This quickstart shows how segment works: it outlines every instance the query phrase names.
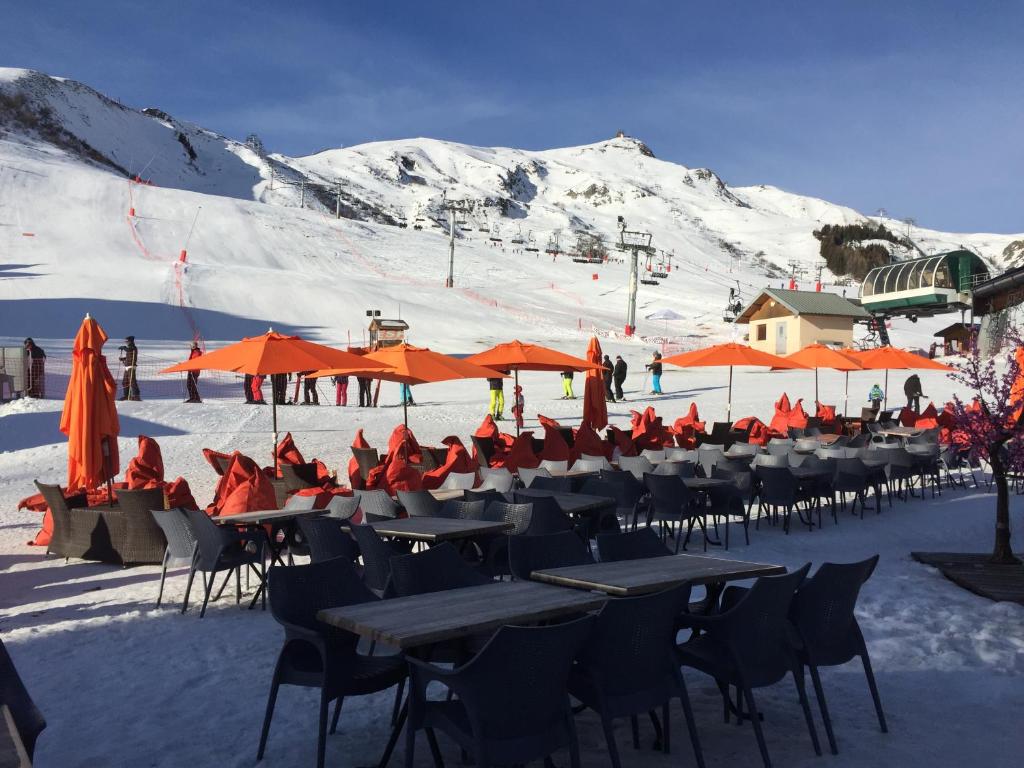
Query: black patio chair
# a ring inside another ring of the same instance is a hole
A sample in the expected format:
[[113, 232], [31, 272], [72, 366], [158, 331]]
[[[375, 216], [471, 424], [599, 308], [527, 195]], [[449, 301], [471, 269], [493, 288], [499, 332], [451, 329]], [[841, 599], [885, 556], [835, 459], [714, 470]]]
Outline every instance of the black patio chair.
[[[914, 481], [920, 477], [920, 471], [912, 456], [903, 447], [883, 449], [888, 460], [888, 477], [890, 484], [895, 484], [897, 497], [907, 501], [905, 493], [914, 496]], [[924, 499], [923, 488], [920, 498]]]
[[870, 433], [862, 432], [851, 437], [846, 447], [850, 448], [863, 448], [868, 446], [870, 441]]
[[[860, 458], [844, 458], [831, 460], [835, 462], [835, 472], [832, 483], [833, 490], [839, 494], [839, 502], [844, 512], [846, 508], [846, 494], [853, 493], [853, 500], [851, 507], [851, 514], [855, 514], [858, 500], [861, 507], [860, 516], [863, 520], [867, 493], [871, 486], [871, 481], [868, 469]], [[877, 491], [875, 495], [876, 512], [880, 512], [880, 503]]]
[[[682, 665], [694, 668], [714, 678], [723, 696], [725, 720], [730, 721], [730, 714], [735, 714], [740, 722], [747, 718], [752, 723], [764, 765], [769, 768], [771, 764], [753, 691], [779, 682], [788, 674], [792, 674], [815, 753], [820, 755], [821, 751], [807, 698], [803, 675], [788, 614], [796, 591], [809, 569], [808, 564], [792, 573], [781, 576], [761, 577], [722, 613], [708, 616], [683, 615], [680, 620], [683, 626], [694, 631], [693, 635], [678, 647]], [[732, 704], [730, 687], [737, 688], [737, 705]], [[728, 588], [723, 596], [723, 606], [730, 604]]]
[[380, 458], [376, 448], [365, 448], [352, 447], [351, 449], [358, 466], [361, 478], [365, 481], [368, 477], [370, 471], [380, 463]]
[[799, 480], [799, 491], [801, 499], [812, 508], [816, 508], [818, 512], [818, 524], [820, 529], [822, 520], [821, 508], [823, 504], [828, 504], [834, 522], [838, 524], [838, 519], [835, 501], [835, 478], [839, 459], [833, 458], [822, 458], [814, 454], [804, 457], [801, 467], [808, 470], [818, 470], [821, 474], [815, 477]]
[[435, 517], [440, 510], [442, 504], [428, 491], [422, 490], [414, 491], [398, 490], [397, 495], [399, 503], [405, 510], [409, 517]]
[[379, 597], [387, 596], [390, 589], [390, 562], [393, 555], [408, 554], [409, 550], [402, 546], [398, 546], [386, 541], [369, 525], [352, 525], [350, 529], [356, 542], [363, 561], [362, 581], [369, 590]]
[[318, 563], [341, 557], [352, 563], [359, 557], [359, 549], [355, 541], [339, 520], [325, 516], [312, 517], [308, 516], [298, 518], [297, 523], [302, 535], [308, 546], [311, 562]]
[[508, 567], [513, 579], [530, 581], [532, 571], [593, 563], [594, 559], [589, 549], [576, 533], [569, 531], [536, 536], [524, 535], [508, 537]]
[[672, 555], [671, 551], [653, 529], [644, 527], [634, 531], [619, 533], [599, 533], [596, 539], [599, 556], [602, 562], [608, 562], [624, 560], [641, 559]]
[[184, 509], [174, 508], [169, 510], [155, 509], [150, 511], [156, 523], [163, 531], [166, 541], [166, 546], [161, 569], [161, 576], [156, 607], [160, 607], [168, 568], [187, 564], [191, 573], [194, 567], [197, 550], [197, 542]]
[[937, 443], [926, 442], [907, 445], [906, 449], [919, 473], [922, 498], [923, 500], [926, 481], [931, 483], [931, 498], [941, 494], [940, 448]]
[[600, 532], [615, 531], [620, 529], [618, 514], [619, 508], [628, 504], [629, 498], [623, 485], [595, 477], [591, 477], [586, 479], [580, 488], [579, 494], [605, 497], [612, 500], [608, 507], [600, 509], [596, 514], [587, 514], [584, 519], [588, 526], [587, 533], [588, 541]]
[[[319, 721], [316, 766], [320, 768], [324, 766], [329, 704], [333, 699], [337, 701], [330, 731], [335, 732], [343, 699], [375, 693], [403, 684], [407, 675], [404, 659], [400, 656], [366, 656], [357, 652], [358, 636], [321, 622], [317, 617], [318, 612], [326, 609], [370, 602], [377, 598], [363, 585], [351, 564], [342, 557], [331, 560], [307, 565], [271, 567], [268, 579], [272, 614], [285, 630], [285, 638], [275, 666], [258, 748], [257, 761], [261, 760], [264, 755], [279, 687], [289, 685], [320, 689]], [[403, 710], [387, 744], [381, 764], [386, 765], [397, 739], [405, 714]]]
[[513, 497], [515, 504], [531, 504], [531, 510], [530, 521], [524, 533], [528, 535], [541, 535], [575, 529], [572, 521], [553, 497], [531, 496], [514, 493]]
[[321, 485], [317, 477], [317, 465], [314, 463], [292, 464], [279, 463], [279, 468], [286, 491], [291, 492], [306, 488], [317, 487]]
[[[611, 600], [606, 603], [578, 654], [569, 679], [569, 693], [584, 705], [594, 710], [600, 718], [613, 768], [620, 768], [620, 760], [613, 729], [613, 720], [630, 717], [634, 730], [634, 746], [637, 746], [637, 716], [648, 711], [656, 734], [655, 748], [660, 747], [667, 754], [670, 750], [670, 703], [673, 698], [679, 699], [683, 709], [697, 765], [703, 768], [704, 762], [689, 697], [681, 673], [675, 648], [676, 620], [687, 604], [690, 588], [686, 585], [649, 595]], [[661, 706], [662, 719], [660, 724], [654, 710]]]
[[758, 481], [758, 507], [759, 513], [754, 527], [758, 529], [762, 510], [767, 510], [770, 522], [777, 522], [779, 509], [784, 512], [784, 532], [789, 533], [791, 514], [798, 501], [798, 483], [787, 467], [762, 466], [758, 466], [755, 473]]
[[801, 663], [809, 667], [812, 681], [832, 753], [838, 754], [837, 745], [819, 674], [819, 667], [842, 665], [859, 656], [862, 662], [881, 731], [887, 733], [887, 726], [865, 641], [854, 612], [861, 587], [873, 573], [880, 556], [876, 555], [863, 561], [849, 564], [823, 563], [814, 575], [803, 582], [797, 591], [791, 610], [791, 616], [801, 640], [798, 655]]
[[[595, 621], [589, 616], [574, 621], [543, 627], [502, 626], [474, 658], [456, 669], [447, 670], [409, 656], [408, 660], [411, 678], [408, 728], [406, 732], [406, 765], [414, 765], [416, 731], [425, 729], [436, 765], [443, 766], [433, 730], [440, 730], [467, 752], [478, 768], [499, 764], [519, 765], [550, 756], [554, 752], [568, 746], [572, 768], [580, 768], [579, 749], [567, 688], [572, 661]], [[456, 698], [443, 701], [427, 700], [427, 687], [434, 682], [444, 685]]]
[[528, 486], [531, 489], [536, 489], [562, 493], [566, 493], [571, 492], [571, 478], [563, 476], [561, 477], [553, 477], [535, 476]]
[[639, 480], [631, 471], [619, 470], [601, 470], [598, 477], [603, 481], [615, 484], [620, 486], [616, 512], [621, 520], [621, 527], [629, 527], [636, 528], [638, 517], [644, 506], [647, 492], [642, 482], [642, 474]]
[[456, 548], [450, 542], [444, 542], [420, 552], [392, 557], [390, 562], [391, 582], [394, 595], [400, 597], [436, 592], [490, 583], [492, 580], [464, 560]]
[[485, 508], [494, 502], [503, 503], [507, 502], [506, 497], [500, 492], [493, 488], [484, 490], [464, 490], [464, 501], [483, 501]]
[[[19, 739], [29, 760], [33, 759], [35, 746], [39, 736], [46, 727], [46, 720], [30, 696], [1, 638], [0, 640], [0, 703], [8, 707]], [[0, 727], [7, 728], [6, 723], [1, 723]]]
[[455, 499], [451, 499], [444, 502], [437, 516], [452, 519], [480, 519], [486, 504], [482, 501], [468, 501]]
[[484, 437], [473, 435], [471, 439], [473, 445], [476, 449], [476, 455], [478, 463], [481, 467], [490, 467], [490, 460], [494, 454], [495, 450], [495, 444], [493, 438], [485, 436]]
[[713, 517], [716, 529], [719, 516], [724, 519], [725, 535], [724, 547], [728, 551], [730, 539], [730, 520], [738, 518], [738, 522], [742, 524], [746, 545], [750, 544], [749, 533], [750, 510], [746, 504], [747, 498], [735, 479], [743, 473], [736, 474], [715, 468], [712, 474], [713, 478], [729, 480], [734, 483], [726, 486], [709, 488], [707, 494], [708, 503], [707, 514]]
[[508, 574], [508, 542], [510, 538], [525, 534], [530, 527], [532, 516], [532, 501], [528, 503], [509, 503], [503, 500], [488, 503], [478, 518], [483, 521], [511, 523], [512, 527], [503, 533], [475, 537], [474, 542], [481, 552], [481, 570], [489, 576], [501, 578]]
[[[704, 540], [704, 550], [707, 550], [706, 510], [698, 505], [696, 496], [687, 488], [680, 477], [675, 475], [663, 476], [645, 473], [644, 484], [650, 492], [650, 504], [648, 512], [647, 526], [657, 522], [661, 528], [663, 537], [667, 537], [667, 533], [670, 528], [675, 528], [675, 552], [679, 553], [680, 545], [685, 552], [694, 524], [700, 525]], [[684, 542], [683, 537], [684, 522], [687, 529]]]
[[269, 549], [269, 542], [264, 528], [256, 526], [240, 531], [227, 526], [218, 526], [203, 510], [186, 510], [190, 527], [197, 542], [197, 553], [194, 566], [190, 572], [182, 609], [185, 613], [194, 576], [198, 572], [203, 575], [204, 598], [199, 618], [204, 618], [217, 573], [227, 572], [226, 578], [213, 600], [218, 598], [234, 572], [236, 587], [236, 604], [240, 602], [241, 591], [240, 576], [242, 568], [247, 568], [258, 577], [257, 591], [249, 607], [253, 607], [258, 598], [266, 608], [266, 572], [265, 557]]
[[385, 490], [357, 490], [355, 494], [359, 499], [359, 507], [363, 513], [363, 519], [368, 522], [394, 519], [398, 517], [398, 506]]

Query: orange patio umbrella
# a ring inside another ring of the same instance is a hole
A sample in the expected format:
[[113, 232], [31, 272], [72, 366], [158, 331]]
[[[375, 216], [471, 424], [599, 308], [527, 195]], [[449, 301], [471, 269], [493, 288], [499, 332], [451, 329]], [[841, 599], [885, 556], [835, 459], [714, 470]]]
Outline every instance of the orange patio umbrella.
[[588, 345], [587, 354], [587, 360], [595, 366], [587, 371], [585, 383], [582, 424], [587, 425], [595, 431], [603, 429], [608, 425], [607, 408], [603, 378], [602, 350], [597, 337], [592, 337]]
[[764, 352], [742, 344], [731, 342], [679, 354], [665, 358], [660, 362], [684, 368], [695, 367], [729, 367], [729, 378], [727, 408], [727, 421], [731, 421], [731, 399], [733, 372], [734, 366], [748, 366], [787, 369], [805, 369], [807, 366], [791, 360]]
[[[184, 372], [202, 370], [217, 370], [254, 375], [267, 375], [292, 373], [330, 368], [340, 372], [347, 370], [384, 369], [388, 365], [355, 354], [305, 340], [297, 336], [289, 336], [271, 331], [263, 335], [244, 339], [238, 342], [164, 369], [161, 373]], [[272, 397], [273, 437], [276, 457], [278, 438], [276, 399]]]
[[[563, 371], [570, 370], [579, 372], [600, 369], [601, 365], [539, 345], [525, 344], [518, 340], [499, 344], [487, 350], [468, 357], [464, 361], [479, 365], [514, 372], [516, 386], [518, 387], [518, 374], [519, 370], [534, 371]], [[520, 431], [517, 420], [516, 432], [518, 436]]]
[[[476, 379], [506, 378], [507, 374], [424, 348], [403, 344], [385, 347], [364, 356], [353, 356], [365, 363], [348, 370], [326, 366], [310, 375], [316, 377], [349, 374], [412, 385], [460, 379]], [[403, 418], [407, 426], [407, 404], [403, 396]], [[366, 361], [375, 365], [365, 365]]]
[[890, 346], [883, 346], [866, 350], [852, 351], [845, 353], [856, 361], [866, 370], [885, 370], [884, 405], [887, 409], [888, 381], [888, 370], [937, 370], [952, 371], [952, 367], [908, 351]]
[[101, 350], [108, 337], [96, 320], [87, 314], [74, 340], [72, 367], [59, 428], [68, 438], [68, 489], [77, 491], [97, 488], [104, 482], [108, 482], [119, 473], [119, 458], [116, 438], [119, 433], [119, 421], [115, 403], [117, 388]]
[[796, 352], [786, 356], [787, 360], [801, 364], [805, 367], [814, 369], [815, 377], [815, 403], [819, 402], [818, 369], [823, 368], [847, 372], [854, 370], [861, 370], [862, 366], [854, 359], [840, 351], [821, 344], [811, 344]]

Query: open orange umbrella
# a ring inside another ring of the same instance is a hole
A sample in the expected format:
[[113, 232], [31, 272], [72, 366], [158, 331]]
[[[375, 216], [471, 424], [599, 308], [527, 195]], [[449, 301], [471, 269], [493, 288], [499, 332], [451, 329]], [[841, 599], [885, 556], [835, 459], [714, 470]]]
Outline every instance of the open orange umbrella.
[[[304, 340], [297, 336], [290, 336], [277, 333], [272, 330], [263, 335], [249, 338], [164, 369], [161, 373], [185, 372], [200, 370], [217, 370], [254, 375], [268, 375], [300, 372], [328, 368], [341, 372], [346, 370], [385, 369], [387, 364], [371, 360], [366, 356], [361, 356]], [[273, 433], [275, 456], [278, 437], [276, 398], [272, 397]]]
[[602, 350], [598, 338], [593, 336], [588, 344], [587, 355], [587, 360], [596, 366], [587, 371], [585, 383], [582, 424], [587, 425], [594, 430], [599, 431], [608, 425], [607, 408], [603, 378], [604, 367], [602, 361]]
[[787, 360], [801, 364], [805, 367], [814, 369], [815, 377], [815, 402], [819, 403], [818, 369], [823, 368], [848, 372], [852, 370], [861, 370], [862, 366], [852, 357], [830, 347], [820, 344], [811, 344], [796, 352], [786, 356]]
[[[365, 364], [355, 366], [350, 370], [324, 366], [310, 375], [316, 377], [349, 374], [412, 385], [460, 379], [476, 379], [506, 378], [507, 374], [440, 353], [406, 344], [385, 347], [364, 356], [352, 356]], [[403, 417], [407, 426], [407, 404], [403, 396]], [[366, 365], [367, 361], [375, 365]]]
[[71, 373], [59, 426], [61, 432], [68, 436], [68, 489], [73, 491], [95, 489], [119, 473], [119, 458], [116, 438], [119, 433], [119, 421], [115, 403], [117, 388], [101, 350], [108, 337], [96, 320], [87, 314], [74, 340]]
[[[478, 365], [515, 372], [515, 384], [518, 388], [518, 374], [519, 370], [534, 371], [565, 371], [570, 370], [579, 372], [600, 369], [601, 365], [579, 358], [540, 345], [528, 344], [515, 340], [511, 342], [499, 344], [487, 350], [468, 357], [465, 361]], [[520, 430], [517, 422], [517, 436]]]
[[888, 381], [888, 370], [937, 370], [952, 371], [952, 367], [908, 351], [890, 346], [883, 346], [866, 350], [852, 351], [845, 353], [859, 363], [864, 370], [885, 370], [884, 405], [887, 409]]
[[731, 421], [731, 399], [733, 372], [733, 366], [749, 366], [788, 369], [803, 369], [808, 367], [794, 361], [755, 349], [746, 345], [731, 342], [679, 354], [665, 358], [660, 362], [684, 368], [695, 367], [729, 367], [729, 378], [727, 408], [727, 421]]

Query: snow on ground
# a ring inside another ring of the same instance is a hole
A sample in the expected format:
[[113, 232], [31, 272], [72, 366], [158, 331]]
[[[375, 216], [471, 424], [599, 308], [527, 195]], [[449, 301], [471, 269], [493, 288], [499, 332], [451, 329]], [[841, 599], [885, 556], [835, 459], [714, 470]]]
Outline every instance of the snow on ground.
[[[49, 724], [36, 749], [39, 766], [252, 766], [280, 631], [269, 614], [246, 611], [224, 598], [200, 621], [195, 609], [182, 617], [173, 606], [183, 593], [185, 577], [180, 570], [167, 583], [168, 608], [154, 609], [158, 567], [119, 568], [51, 559], [24, 545], [39, 525], [37, 514], [12, 511], [18, 499], [31, 492], [33, 478], [56, 481], [64, 477], [66, 452], [57, 428], [59, 401], [22, 401], [0, 407], [0, 506], [5, 512], [0, 530], [0, 632]], [[984, 551], [992, 541], [993, 494], [943, 491], [941, 499], [903, 502], [860, 520], [847, 515], [811, 534], [797, 526], [789, 536], [766, 525], [752, 532], [749, 548], [739, 535], [727, 556], [799, 566], [805, 562], [850, 561], [880, 552], [880, 566], [862, 593], [859, 615], [870, 648], [891, 732], [879, 733], [863, 675], [855, 663], [823, 674], [840, 745], [840, 758], [814, 758], [790, 682], [758, 693], [773, 760], [780, 766], [840, 765], [1017, 766], [1024, 738], [1013, 722], [1024, 703], [1024, 607], [991, 602], [967, 593], [909, 557], [911, 550]], [[200, 447], [238, 448], [259, 458], [270, 455], [269, 410], [225, 401], [193, 406], [162, 401], [118, 404], [123, 426], [120, 447], [124, 462], [134, 453], [134, 436], [142, 432], [160, 440], [168, 475], [185, 475], [202, 504], [211, 497], [215, 476], [200, 456]], [[354, 429], [363, 426], [371, 443], [380, 445], [401, 416], [394, 384], [383, 392], [390, 406], [376, 409], [293, 407], [281, 409], [282, 429], [291, 429], [301, 450], [336, 467], [347, 462]], [[467, 438], [483, 417], [486, 391], [481, 381], [420, 386], [409, 423], [422, 442], [433, 443], [451, 432]], [[392, 693], [346, 703], [340, 733], [328, 740], [328, 765], [357, 766], [374, 763], [385, 741]], [[718, 689], [705, 677], [686, 672], [709, 767], [758, 762], [752, 730], [722, 723]], [[316, 698], [310, 692], [286, 688], [280, 696], [265, 763], [269, 768], [312, 765], [315, 755]], [[633, 390], [626, 403], [609, 407], [613, 423], [625, 424], [629, 409], [651, 402], [665, 417], [676, 418], [695, 399], [705, 419], [721, 418], [725, 400], [724, 371], [668, 371], [664, 397], [649, 401]], [[793, 397], [812, 397], [810, 372], [737, 372], [734, 413], [770, 416], [771, 402], [783, 388]], [[629, 748], [628, 726], [616, 728], [625, 766], [693, 764], [677, 709], [672, 757], [651, 752], [649, 725], [642, 725], [644, 751]], [[529, 408], [577, 424], [580, 402], [556, 400], [559, 384], [553, 374], [523, 374]], [[585, 765], [608, 765], [599, 723], [590, 713], [578, 716]], [[822, 399], [834, 403], [842, 398], [843, 377], [822, 372]], [[941, 374], [924, 374], [925, 391], [944, 399], [951, 387]], [[1014, 497], [1015, 548], [1024, 551], [1024, 518]], [[872, 383], [870, 374], [853, 375], [858, 400]], [[425, 743], [419, 743], [417, 765], [430, 764]], [[447, 761], [457, 765], [458, 753], [442, 741]], [[626, 389], [639, 390], [642, 375], [634, 372]], [[404, 757], [400, 746], [391, 763], [397, 766]]]

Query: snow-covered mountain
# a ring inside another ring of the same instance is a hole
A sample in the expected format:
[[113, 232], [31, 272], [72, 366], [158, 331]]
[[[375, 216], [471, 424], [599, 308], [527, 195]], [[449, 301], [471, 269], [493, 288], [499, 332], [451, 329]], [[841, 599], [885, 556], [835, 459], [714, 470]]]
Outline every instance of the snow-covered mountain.
[[[264, 320], [338, 339], [360, 332], [365, 308], [399, 311], [413, 322], [413, 337], [457, 346], [516, 333], [556, 337], [594, 328], [610, 333], [622, 329], [625, 307], [626, 264], [616, 260], [598, 266], [570, 261], [579, 237], [600, 236], [613, 247], [620, 215], [632, 230], [649, 231], [660, 253], [644, 266], [670, 277], [640, 287], [640, 333], [724, 337], [734, 331], [720, 319], [730, 287], [747, 296], [770, 281], [778, 283], [796, 260], [808, 285], [821, 262], [813, 232], [825, 224], [849, 224], [867, 219], [849, 208], [767, 186], [730, 187], [710, 169], [693, 169], [660, 160], [638, 139], [622, 136], [587, 146], [541, 151], [475, 147], [429, 139], [377, 142], [298, 158], [266, 153], [257, 140], [235, 141], [153, 108], [133, 110], [77, 82], [26, 70], [0, 69], [0, 260], [21, 268], [0, 272], [0, 336], [31, 332], [101, 300], [123, 321], [168, 339], [198, 331], [209, 338], [230, 338]], [[1019, 236], [943, 233], [914, 228], [910, 237], [925, 253], [969, 246], [997, 267], [1019, 256]], [[457, 219], [456, 291], [443, 289], [447, 266], [445, 197], [472, 202], [472, 210]], [[686, 316], [685, 321], [644, 323], [642, 317], [667, 306]], [[138, 302], [162, 306], [144, 317], [138, 317]], [[55, 315], [21, 311], [35, 307], [60, 310]]]

